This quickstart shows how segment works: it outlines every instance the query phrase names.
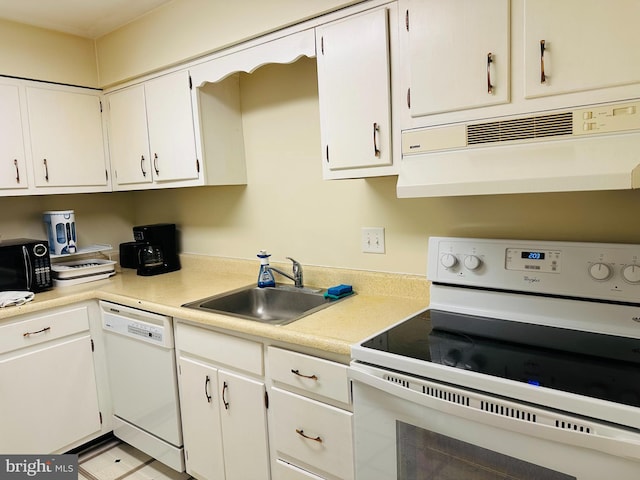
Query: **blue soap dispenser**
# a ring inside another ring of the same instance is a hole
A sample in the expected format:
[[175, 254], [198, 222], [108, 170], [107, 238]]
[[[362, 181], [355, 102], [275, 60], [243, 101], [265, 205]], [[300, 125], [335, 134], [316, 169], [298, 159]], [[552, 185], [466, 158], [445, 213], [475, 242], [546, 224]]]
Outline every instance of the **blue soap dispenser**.
[[268, 287], [275, 287], [275, 280], [273, 274], [269, 265], [269, 260], [270, 254], [267, 253], [266, 250], [261, 250], [257, 255], [261, 262], [258, 278], [257, 286], [261, 288]]

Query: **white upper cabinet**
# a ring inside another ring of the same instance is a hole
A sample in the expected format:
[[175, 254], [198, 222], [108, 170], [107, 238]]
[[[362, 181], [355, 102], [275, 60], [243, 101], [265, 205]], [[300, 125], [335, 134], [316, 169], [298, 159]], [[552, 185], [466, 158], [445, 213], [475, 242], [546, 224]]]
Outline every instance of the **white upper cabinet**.
[[110, 124], [109, 139], [111, 163], [114, 174], [114, 184], [120, 186], [152, 182], [151, 163], [148, 135], [144, 86], [138, 85], [114, 93], [107, 96]]
[[176, 186], [200, 184], [200, 163], [196, 154], [189, 74], [186, 70], [161, 76], [143, 83], [107, 94], [109, 110], [109, 135], [110, 150], [114, 179], [114, 189], [121, 190], [150, 188], [156, 186]]
[[158, 182], [192, 180], [199, 178], [200, 166], [196, 154], [189, 71], [181, 71], [151, 80], [145, 84], [147, 115], [149, 130], [149, 140], [152, 158], [154, 179]]
[[0, 190], [20, 190], [28, 188], [28, 182], [26, 166], [25, 147], [22, 124], [19, 89], [17, 85], [0, 83]]
[[591, 1], [571, 0], [556, 1], [552, 0], [524, 0], [525, 98], [554, 95], [640, 83], [640, 35], [638, 31], [638, 20], [640, 16], [640, 3], [636, 0]]
[[369, 176], [389, 173], [371, 167], [392, 166], [391, 83], [389, 8], [385, 7], [350, 17], [316, 28], [316, 42], [323, 165], [324, 178], [346, 178], [356, 176]]
[[[100, 92], [87, 89], [42, 85], [26, 86], [29, 126], [34, 174], [34, 181], [36, 188], [43, 189], [38, 193], [67, 193], [85, 191], [105, 191], [110, 190], [104, 143]], [[84, 187], [79, 189], [65, 187]]]
[[498, 104], [509, 102], [510, 95], [509, 77], [510, 67], [510, 0], [410, 0], [405, 15], [404, 26], [408, 33], [410, 72], [410, 91], [406, 94], [412, 117]]

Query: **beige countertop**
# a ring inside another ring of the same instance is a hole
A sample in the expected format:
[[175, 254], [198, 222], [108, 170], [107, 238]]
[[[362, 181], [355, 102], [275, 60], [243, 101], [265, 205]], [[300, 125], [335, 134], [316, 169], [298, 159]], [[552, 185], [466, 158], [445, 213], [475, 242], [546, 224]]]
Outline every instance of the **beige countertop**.
[[[21, 306], [0, 308], [0, 321], [19, 315], [94, 299], [111, 301], [123, 305], [168, 315], [187, 321], [228, 331], [311, 348], [342, 356], [349, 356], [351, 345], [426, 307], [428, 303], [428, 282], [423, 276], [388, 274], [319, 267], [304, 266], [305, 285], [325, 288], [342, 283], [353, 285], [356, 294], [327, 308], [286, 325], [276, 326], [239, 318], [180, 307], [185, 303], [256, 283], [258, 267], [256, 262], [195, 255], [181, 255], [182, 269], [176, 272], [146, 277], [137, 276], [135, 270], [123, 269], [111, 278], [74, 286], [61, 287], [37, 294], [33, 301]], [[275, 264], [280, 269], [289, 266]]]

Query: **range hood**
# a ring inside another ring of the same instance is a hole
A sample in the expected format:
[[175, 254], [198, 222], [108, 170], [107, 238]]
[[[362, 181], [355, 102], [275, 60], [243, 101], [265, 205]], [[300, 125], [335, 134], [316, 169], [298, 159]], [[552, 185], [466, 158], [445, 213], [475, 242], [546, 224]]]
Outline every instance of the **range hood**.
[[540, 114], [442, 126], [402, 132], [402, 157], [397, 186], [398, 198], [566, 191], [630, 189], [640, 187], [640, 100], [611, 105], [601, 105]]

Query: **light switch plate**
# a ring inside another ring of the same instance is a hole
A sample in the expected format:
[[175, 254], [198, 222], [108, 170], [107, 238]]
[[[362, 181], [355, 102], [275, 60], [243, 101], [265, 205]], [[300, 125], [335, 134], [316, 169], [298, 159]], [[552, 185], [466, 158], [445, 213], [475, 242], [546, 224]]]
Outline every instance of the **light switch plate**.
[[361, 244], [363, 253], [372, 253], [385, 254], [385, 246], [384, 227], [362, 227], [362, 233]]

